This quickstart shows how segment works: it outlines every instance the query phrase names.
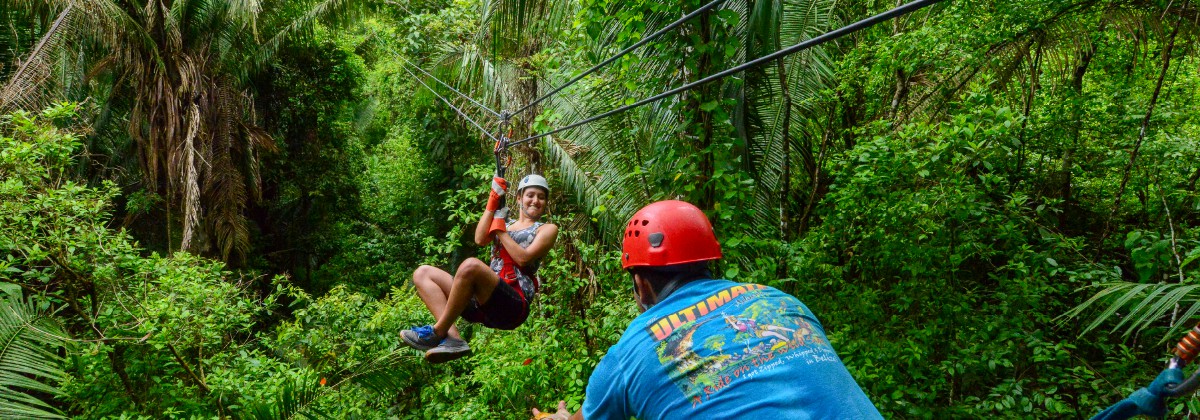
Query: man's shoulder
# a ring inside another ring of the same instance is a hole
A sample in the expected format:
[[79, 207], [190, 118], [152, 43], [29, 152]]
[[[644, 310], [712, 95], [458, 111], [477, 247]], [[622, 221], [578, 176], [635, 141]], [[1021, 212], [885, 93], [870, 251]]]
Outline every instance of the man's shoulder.
[[794, 296], [773, 287], [757, 283], [737, 282], [724, 279], [704, 279], [695, 281], [685, 287], [687, 292], [681, 296], [684, 300], [693, 301], [727, 296], [732, 297], [739, 297], [747, 294], [753, 297], [774, 297], [796, 299]]

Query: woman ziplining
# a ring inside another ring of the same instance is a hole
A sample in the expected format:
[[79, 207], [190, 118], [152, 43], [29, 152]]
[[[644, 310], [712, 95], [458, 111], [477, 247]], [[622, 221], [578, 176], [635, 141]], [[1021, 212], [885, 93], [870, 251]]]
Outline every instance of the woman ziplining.
[[542, 175], [530, 174], [521, 179], [517, 189], [518, 218], [510, 223], [507, 219], [506, 195], [508, 187], [499, 155], [503, 146], [497, 148], [497, 168], [485, 210], [476, 224], [474, 242], [480, 246], [492, 245], [492, 257], [489, 265], [476, 258], [469, 258], [461, 263], [454, 275], [436, 267], [423, 265], [413, 273], [413, 282], [419, 296], [435, 319], [435, 323], [402, 331], [401, 338], [409, 346], [425, 352], [425, 359], [431, 363], [442, 363], [468, 355], [471, 349], [454, 324], [460, 318], [495, 329], [512, 330], [523, 324], [529, 315], [530, 306], [541, 286], [537, 273], [541, 260], [553, 246], [559, 230], [555, 224], [542, 222], [549, 199], [549, 185]]
[[507, 219], [509, 210], [506, 204], [507, 182], [504, 177], [508, 144], [508, 137], [494, 135], [415, 75], [407, 66], [414, 67], [484, 110], [496, 113], [405, 60], [404, 70], [458, 114], [496, 142], [496, 169], [486, 207], [476, 225], [474, 241], [479, 246], [493, 245], [491, 263], [487, 264], [477, 258], [469, 258], [461, 263], [453, 275], [440, 268], [424, 265], [413, 272], [413, 282], [417, 293], [436, 320], [433, 324], [401, 331], [401, 340], [409, 346], [424, 352], [425, 359], [431, 363], [443, 363], [469, 355], [471, 350], [454, 324], [460, 318], [497, 329], [512, 330], [523, 324], [528, 316], [530, 306], [540, 288], [540, 281], [536, 274], [540, 261], [554, 245], [558, 232], [556, 224], [540, 222], [547, 208], [550, 189], [545, 177], [537, 174], [525, 175], [517, 187], [518, 219], [510, 223]]
[[[406, 345], [424, 351], [427, 362], [440, 363], [466, 356], [471, 350], [454, 325], [459, 317], [499, 329], [514, 329], [522, 324], [528, 315], [529, 306], [539, 287], [536, 275], [537, 263], [551, 248], [557, 236], [557, 225], [540, 223], [549, 190], [544, 178], [538, 175], [527, 176], [518, 187], [520, 210], [518, 220], [509, 226], [505, 219], [504, 195], [507, 189], [500, 156], [509, 146], [522, 144], [567, 130], [713, 82], [781, 57], [823, 44], [870, 26], [934, 4], [941, 0], [917, 0], [893, 9], [715, 74], [656, 95], [545, 133], [530, 136], [510, 143], [507, 138], [497, 138], [468, 115], [434, 90], [406, 67], [414, 66], [406, 60], [403, 69], [461, 116], [497, 143], [497, 170], [487, 208], [476, 225], [475, 242], [481, 246], [492, 243], [493, 249], [492, 265], [473, 258], [465, 260], [454, 275], [435, 267], [423, 266], [414, 272], [413, 278], [419, 295], [436, 319], [434, 324], [402, 331], [401, 336]], [[623, 55], [681, 23], [719, 4], [722, 0], [715, 0], [619, 53]], [[616, 58], [600, 63], [516, 112], [522, 112], [611, 62]], [[515, 113], [494, 111], [438, 79], [443, 85], [482, 109], [500, 117], [503, 128]], [[436, 80], [433, 76], [417, 67], [423, 73]]]
[[401, 331], [401, 339], [409, 346], [425, 352], [425, 359], [432, 363], [444, 363], [470, 354], [470, 348], [454, 324], [459, 317], [494, 328], [509, 330], [519, 327], [528, 317], [529, 307], [541, 285], [536, 273], [541, 258], [546, 255], [556, 240], [558, 229], [556, 225], [540, 223], [548, 201], [549, 187], [544, 177], [534, 174], [525, 176], [518, 186], [519, 218], [509, 225], [506, 218], [505, 194], [507, 190], [502, 154], [506, 153], [509, 143], [506, 137], [497, 138], [459, 108], [439, 94], [408, 68], [413, 67], [484, 111], [500, 118], [502, 127], [506, 126], [513, 115], [521, 113], [593, 72], [699, 14], [720, 4], [725, 0], [714, 0], [629, 47], [513, 113], [498, 113], [435, 77], [397, 54], [392, 53], [404, 62], [401, 68], [458, 114], [486, 135], [496, 141], [497, 168], [487, 206], [476, 225], [474, 242], [481, 246], [492, 243], [492, 262], [487, 265], [477, 258], [467, 258], [453, 275], [437, 267], [423, 265], [413, 272], [413, 282], [419, 296], [436, 319], [434, 324]]

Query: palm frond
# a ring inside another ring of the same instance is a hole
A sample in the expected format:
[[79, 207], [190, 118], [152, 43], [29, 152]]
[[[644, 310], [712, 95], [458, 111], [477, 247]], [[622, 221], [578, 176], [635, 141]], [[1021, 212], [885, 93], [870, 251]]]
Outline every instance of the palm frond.
[[[755, 211], [756, 233], [769, 236], [783, 226], [781, 220], [786, 192], [782, 190], [788, 172], [810, 175], [792, 178], [807, 179], [815, 169], [817, 151], [823, 131], [820, 119], [824, 113], [819, 107], [820, 90], [827, 89], [832, 78], [831, 59], [824, 48], [816, 48], [786, 58], [781, 65], [772, 65], [747, 73], [739, 108], [746, 110], [740, 130], [746, 137], [750, 174], [755, 182], [754, 200], [750, 205]], [[747, 43], [753, 46], [751, 54], [757, 56], [776, 50], [781, 45], [791, 45], [813, 37], [830, 29], [834, 21], [833, 0], [793, 0], [780, 2], [773, 7], [759, 6], [751, 9], [751, 24], [746, 27]]]
[[64, 418], [60, 412], [35, 395], [55, 396], [61, 392], [54, 385], [66, 378], [68, 374], [60, 367], [64, 360], [57, 354], [57, 349], [65, 345], [65, 333], [49, 313], [37, 309], [36, 303], [31, 299], [23, 300], [18, 296], [0, 297], [0, 418], [34, 418], [45, 419]]
[[352, 369], [350, 374], [344, 377], [338, 384], [347, 383], [353, 383], [380, 395], [393, 395], [412, 385], [413, 379], [424, 376], [429, 365], [422, 359], [406, 349], [400, 349], [376, 358], [369, 362]]
[[337, 375], [337, 379], [323, 377], [313, 370], [307, 370], [292, 380], [284, 383], [275, 397], [267, 401], [244, 401], [244, 412], [239, 417], [244, 419], [263, 420], [328, 419], [336, 417], [321, 411], [318, 402], [322, 397], [350, 384], [361, 387], [382, 396], [391, 396], [412, 385], [413, 379], [431, 373], [426, 371], [428, 365], [405, 348], [382, 355], [365, 363], [349, 368], [344, 372]]
[[181, 249], [190, 250], [192, 246], [192, 240], [201, 222], [201, 197], [200, 178], [202, 159], [201, 154], [202, 150], [197, 143], [202, 129], [201, 115], [198, 104], [188, 105], [187, 117], [182, 121], [186, 128], [186, 134], [182, 144], [178, 147], [179, 152], [173, 154], [173, 160], [182, 162], [175, 167], [180, 171], [173, 178], [182, 185], [184, 215], [183, 234]]
[[250, 247], [249, 223], [244, 214], [249, 198], [246, 178], [240, 169], [249, 157], [242, 157], [245, 147], [240, 147], [243, 138], [253, 138], [252, 134], [241, 135], [239, 122], [242, 110], [230, 83], [224, 82], [214, 87], [209, 107], [211, 111], [208, 125], [213, 128], [211, 147], [211, 168], [202, 188], [205, 193], [204, 201], [207, 205], [206, 223], [215, 236], [217, 248], [223, 260], [230, 261], [230, 256], [236, 256], [241, 262]]
[[254, 61], [246, 68], [253, 69], [261, 69], [275, 54], [283, 44], [283, 42], [293, 37], [304, 35], [313, 29], [319, 21], [334, 24], [341, 24], [361, 15], [366, 11], [376, 6], [374, 1], [334, 0], [323, 0], [314, 5], [301, 15], [277, 30], [274, 36], [261, 44], [261, 48], [254, 54]]
[[55, 95], [56, 89], [47, 89], [45, 85], [50, 79], [55, 67], [55, 56], [61, 53], [69, 38], [76, 30], [75, 25], [78, 21], [76, 9], [68, 5], [58, 16], [26, 58], [16, 70], [0, 92], [0, 111], [20, 109], [41, 109], [57, 98]]
[[280, 387], [279, 393], [272, 399], [265, 401], [243, 401], [243, 411], [238, 418], [255, 420], [330, 419], [335, 418], [322, 412], [314, 406], [322, 396], [329, 392], [329, 388], [322, 385], [320, 376], [316, 372], [310, 371], [305, 371], [292, 380], [284, 383]]
[[[596, 216], [601, 234], [616, 239], [621, 232], [624, 221], [640, 207], [658, 197], [652, 196], [648, 180], [665, 177], [675, 171], [678, 160], [656, 159], [651, 151], [656, 149], [656, 144], [673, 141], [680, 122], [667, 105], [659, 103], [632, 110], [625, 114], [580, 127], [546, 139], [543, 144], [553, 160], [563, 170], [565, 185], [586, 209], [601, 209]], [[607, 76], [600, 75], [593, 82], [551, 100], [547, 107], [557, 114], [563, 124], [579, 120], [621, 106], [634, 93], [627, 90], [621, 84], [606, 82]], [[661, 62], [638, 69], [647, 72], [667, 72], [670, 65]]]
[[[1111, 330], [1115, 332], [1124, 328], [1123, 335], [1127, 337], [1155, 326], [1166, 326], [1167, 319], [1186, 320], [1200, 313], [1200, 285], [1184, 283], [1167, 283], [1147, 284], [1128, 282], [1111, 282], [1098, 285], [1102, 289], [1084, 302], [1063, 315], [1064, 319], [1078, 318], [1099, 308], [1099, 312], [1081, 332], [1086, 333], [1117, 319]], [[1162, 337], [1162, 342], [1175, 336], [1186, 326], [1184, 322], [1175, 322]], [[1187, 308], [1181, 315], [1177, 310], [1182, 308]]]

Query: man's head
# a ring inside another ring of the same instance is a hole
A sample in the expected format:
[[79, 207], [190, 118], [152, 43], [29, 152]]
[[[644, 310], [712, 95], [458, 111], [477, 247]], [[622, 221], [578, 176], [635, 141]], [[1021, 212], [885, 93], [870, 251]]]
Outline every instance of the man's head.
[[712, 276], [708, 270], [708, 262], [722, 258], [720, 246], [716, 239], [711, 223], [698, 207], [682, 201], [668, 200], [650, 204], [638, 211], [627, 225], [624, 236], [622, 250], [622, 266], [633, 275], [640, 306], [644, 309], [664, 298], [677, 287], [689, 281]]

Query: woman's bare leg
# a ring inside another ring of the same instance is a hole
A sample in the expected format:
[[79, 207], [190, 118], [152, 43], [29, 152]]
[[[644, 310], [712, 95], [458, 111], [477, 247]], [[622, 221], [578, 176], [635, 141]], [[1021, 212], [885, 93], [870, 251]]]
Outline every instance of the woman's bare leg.
[[[452, 287], [453, 277], [445, 271], [433, 266], [422, 265], [413, 273], [413, 282], [419, 296], [435, 319], [444, 312]], [[447, 333], [449, 337], [461, 340], [461, 336], [457, 328], [452, 325]]]
[[442, 305], [443, 309], [436, 323], [433, 327], [436, 334], [440, 335], [455, 331], [455, 338], [459, 338], [453, 323], [461, 316], [472, 296], [481, 305], [487, 302], [500, 280], [487, 264], [476, 258], [469, 258], [460, 265], [453, 278], [451, 286]]

